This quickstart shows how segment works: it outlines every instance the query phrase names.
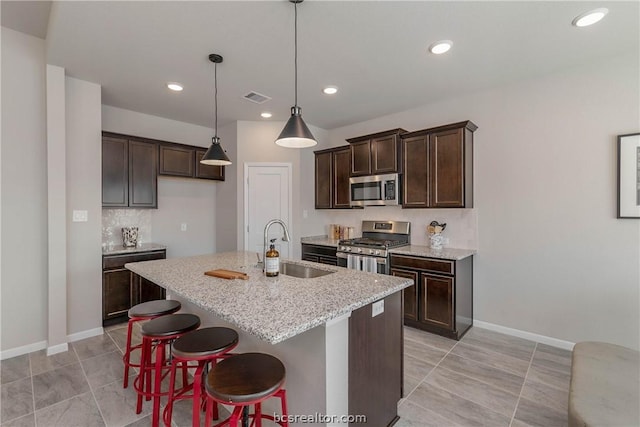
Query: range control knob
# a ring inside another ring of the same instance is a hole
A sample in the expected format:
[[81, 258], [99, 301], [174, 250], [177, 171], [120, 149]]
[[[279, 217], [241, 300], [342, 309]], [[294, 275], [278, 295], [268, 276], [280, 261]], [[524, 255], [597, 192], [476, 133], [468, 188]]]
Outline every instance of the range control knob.
[[369, 252], [369, 254], [374, 254], [374, 250], [372, 249], [370, 249]]
[[381, 255], [381, 251], [380, 250], [376, 250], [375, 253], [375, 255]]
[[357, 252], [360, 253], [362, 252], [362, 249], [361, 248], [357, 248]]

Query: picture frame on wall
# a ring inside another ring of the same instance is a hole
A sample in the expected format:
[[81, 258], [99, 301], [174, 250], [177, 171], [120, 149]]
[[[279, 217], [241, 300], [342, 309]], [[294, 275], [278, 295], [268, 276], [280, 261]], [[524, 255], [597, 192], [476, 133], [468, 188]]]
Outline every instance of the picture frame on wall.
[[618, 207], [617, 218], [640, 218], [640, 133], [618, 135]]

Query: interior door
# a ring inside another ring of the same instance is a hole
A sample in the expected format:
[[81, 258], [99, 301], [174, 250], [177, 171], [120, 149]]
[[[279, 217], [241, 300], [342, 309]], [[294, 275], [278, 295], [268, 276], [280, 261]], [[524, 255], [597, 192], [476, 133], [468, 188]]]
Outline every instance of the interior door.
[[[291, 205], [292, 201], [291, 188], [291, 164], [257, 163], [247, 163], [245, 169], [245, 250], [259, 252], [262, 259], [264, 251], [263, 239], [265, 226], [271, 219], [280, 219], [286, 224], [290, 234], [292, 234], [291, 223]], [[281, 240], [284, 233], [280, 224], [275, 224], [270, 227], [268, 239], [276, 238], [275, 246], [280, 253], [281, 258], [290, 258], [290, 244]]]

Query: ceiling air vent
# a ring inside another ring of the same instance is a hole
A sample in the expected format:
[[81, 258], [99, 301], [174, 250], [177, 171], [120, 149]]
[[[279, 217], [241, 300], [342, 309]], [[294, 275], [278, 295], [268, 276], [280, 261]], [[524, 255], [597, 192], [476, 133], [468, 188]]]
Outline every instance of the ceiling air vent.
[[261, 104], [270, 100], [271, 100], [271, 98], [267, 96], [261, 94], [254, 91], [252, 91], [243, 96], [246, 99], [252, 102], [257, 104]]

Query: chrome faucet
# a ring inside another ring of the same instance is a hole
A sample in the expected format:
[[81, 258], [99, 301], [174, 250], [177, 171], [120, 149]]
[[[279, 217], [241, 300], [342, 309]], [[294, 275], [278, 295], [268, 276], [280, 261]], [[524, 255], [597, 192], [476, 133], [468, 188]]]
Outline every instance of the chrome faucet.
[[267, 250], [268, 231], [271, 225], [276, 223], [280, 224], [284, 231], [284, 235], [281, 240], [285, 242], [290, 242], [290, 237], [287, 226], [282, 220], [278, 219], [272, 219], [265, 225], [264, 232], [264, 236], [263, 259], [263, 272], [266, 268], [266, 254]]

